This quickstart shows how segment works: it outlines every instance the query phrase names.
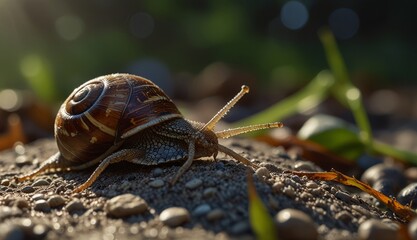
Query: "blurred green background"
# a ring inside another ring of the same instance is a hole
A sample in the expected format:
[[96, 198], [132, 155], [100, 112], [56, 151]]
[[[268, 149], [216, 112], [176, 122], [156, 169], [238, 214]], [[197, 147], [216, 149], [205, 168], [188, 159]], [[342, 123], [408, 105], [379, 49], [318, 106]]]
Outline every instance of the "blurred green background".
[[415, 1], [309, 1], [275, 1], [269, 0], [251, 1], [247, 0], [237, 1], [153, 1], [79, 0], [75, 1], [31, 0], [0, 0], [0, 88], [26, 88], [34, 90], [38, 97], [48, 102], [60, 102], [79, 84], [97, 76], [117, 72], [135, 73], [152, 79], [174, 98], [189, 99], [190, 91], [181, 88], [187, 86], [195, 87], [196, 76], [217, 61], [242, 72], [253, 81], [249, 83], [262, 90], [276, 85], [283, 92], [303, 86], [321, 70], [327, 67], [324, 52], [317, 36], [317, 31], [324, 26], [330, 26], [336, 36], [354, 82], [373, 87], [385, 87], [414, 84], [417, 75], [416, 60], [417, 21], [414, 14], [417, 5]]

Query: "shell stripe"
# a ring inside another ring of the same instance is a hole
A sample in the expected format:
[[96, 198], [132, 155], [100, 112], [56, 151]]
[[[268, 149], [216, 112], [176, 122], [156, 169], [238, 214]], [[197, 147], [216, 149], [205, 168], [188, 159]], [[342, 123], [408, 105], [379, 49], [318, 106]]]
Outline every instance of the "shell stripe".
[[140, 125], [124, 133], [121, 137], [122, 138], [126, 138], [133, 135], [142, 130], [157, 124], [170, 119], [183, 117], [182, 116], [181, 114], [167, 114], [169, 115], [165, 115], [161, 116], [158, 118], [148, 122], [142, 125]]
[[95, 126], [97, 127], [102, 131], [112, 136], [115, 136], [115, 130], [108, 127], [98, 121], [93, 117], [91, 115], [89, 112], [86, 112], [85, 115], [88, 120]]

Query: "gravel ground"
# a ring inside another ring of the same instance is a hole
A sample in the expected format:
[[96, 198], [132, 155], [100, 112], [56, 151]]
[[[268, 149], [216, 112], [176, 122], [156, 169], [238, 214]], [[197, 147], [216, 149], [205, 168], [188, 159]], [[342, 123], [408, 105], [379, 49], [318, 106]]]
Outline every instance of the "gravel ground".
[[[0, 239], [150, 239], [253, 239], [254, 236], [249, 224], [246, 176], [248, 171], [247, 167], [222, 155], [218, 156], [218, 161], [214, 162], [210, 159], [196, 160], [190, 168], [173, 187], [168, 184], [169, 179], [173, 177], [182, 163], [168, 164], [152, 167], [142, 166], [129, 163], [120, 163], [109, 166], [93, 185], [82, 193], [74, 194], [70, 191], [86, 180], [95, 168], [77, 172], [43, 174], [32, 180], [21, 183], [10, 181], [12, 174], [29, 172], [57, 150], [54, 140], [46, 139], [0, 153]], [[281, 148], [272, 148], [264, 144], [250, 140], [237, 139], [222, 142], [250, 159], [254, 159], [262, 168], [253, 173], [256, 189], [271, 214], [276, 220], [283, 240], [299, 237], [303, 239], [355, 239], [375, 236], [373, 232], [381, 233], [386, 237], [394, 236], [399, 225], [391, 213], [379, 209], [371, 205], [352, 190], [331, 182], [313, 181], [286, 173], [284, 169], [292, 169], [308, 171], [320, 171], [320, 168], [309, 162], [289, 157]]]

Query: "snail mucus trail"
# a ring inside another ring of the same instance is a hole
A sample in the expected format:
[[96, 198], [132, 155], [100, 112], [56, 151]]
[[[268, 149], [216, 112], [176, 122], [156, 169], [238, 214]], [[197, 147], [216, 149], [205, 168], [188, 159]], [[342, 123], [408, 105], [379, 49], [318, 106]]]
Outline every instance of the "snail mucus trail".
[[98, 165], [87, 181], [76, 188], [73, 192], [80, 192], [92, 185], [97, 178], [110, 164], [122, 161], [127, 161], [144, 165], [156, 165], [167, 162], [181, 160], [186, 160], [171, 181], [173, 185], [190, 166], [194, 159], [213, 156], [215, 159], [219, 151], [246, 165], [256, 169], [258, 166], [234, 151], [218, 143], [218, 139], [223, 139], [244, 133], [263, 129], [283, 127], [282, 123], [278, 122], [246, 126], [215, 132], [214, 129], [216, 125], [238, 101], [245, 94], [249, 92], [249, 87], [242, 86], [241, 91], [232, 99], [206, 124], [185, 119], [171, 100], [161, 89], [149, 80], [138, 76], [127, 74], [112, 74], [99, 77], [89, 81], [77, 88], [73, 92], [62, 105], [55, 120], [55, 136], [59, 151], [42, 163], [40, 167], [29, 173], [15, 178], [19, 181], [24, 181], [44, 172], [81, 170], [92, 166]]

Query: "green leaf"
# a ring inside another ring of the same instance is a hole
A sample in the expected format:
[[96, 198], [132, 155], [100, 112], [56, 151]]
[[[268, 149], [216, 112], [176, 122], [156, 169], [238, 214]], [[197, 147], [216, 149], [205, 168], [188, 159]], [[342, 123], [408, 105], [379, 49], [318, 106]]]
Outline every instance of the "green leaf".
[[248, 187], [249, 205], [249, 209], [250, 221], [252, 228], [256, 235], [258, 240], [277, 240], [278, 236], [277, 229], [275, 223], [269, 214], [267, 209], [262, 202], [257, 193], [254, 184], [252, 174], [248, 172], [247, 183]]
[[357, 160], [359, 156], [365, 152], [365, 147], [358, 135], [358, 130], [357, 128], [341, 119], [332, 116], [320, 114], [312, 117], [302, 126], [298, 133], [299, 138], [312, 141], [317, 143], [334, 153], [345, 158], [353, 161]]

